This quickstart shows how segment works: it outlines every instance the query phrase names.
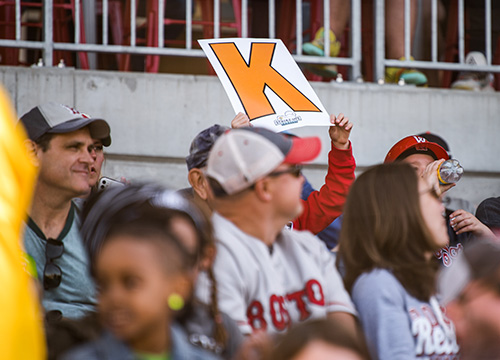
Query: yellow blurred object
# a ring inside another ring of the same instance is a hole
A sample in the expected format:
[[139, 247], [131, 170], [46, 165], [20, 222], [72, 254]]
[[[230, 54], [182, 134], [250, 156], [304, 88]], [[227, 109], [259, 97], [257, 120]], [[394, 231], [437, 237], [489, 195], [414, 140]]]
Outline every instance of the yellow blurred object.
[[2, 359], [45, 359], [47, 355], [43, 330], [43, 323], [39, 300], [33, 280], [25, 268], [25, 262], [22, 249], [22, 232], [23, 222], [31, 202], [36, 178], [36, 170], [23, 142], [27, 138], [21, 126], [16, 126], [17, 118], [8, 95], [4, 89], [0, 87], [0, 240], [0, 351]]

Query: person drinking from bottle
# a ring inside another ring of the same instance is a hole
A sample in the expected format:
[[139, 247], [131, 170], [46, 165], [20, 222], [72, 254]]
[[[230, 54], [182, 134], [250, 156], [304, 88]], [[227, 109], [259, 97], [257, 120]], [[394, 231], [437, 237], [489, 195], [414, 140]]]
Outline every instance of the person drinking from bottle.
[[[428, 134], [423, 134], [419, 135], [410, 135], [400, 140], [394, 144], [387, 154], [384, 163], [389, 163], [399, 161], [409, 163], [415, 170], [419, 177], [426, 177], [433, 176], [438, 170], [441, 164], [450, 159], [448, 151], [442, 146], [436, 142], [430, 141], [423, 136]], [[489, 237], [493, 236], [491, 230], [477, 219], [472, 213], [463, 209], [453, 209], [445, 208], [445, 214], [448, 219], [447, 223], [448, 233], [450, 239], [449, 244], [444, 247], [435, 254], [438, 259], [441, 260], [443, 265], [447, 267], [451, 265], [455, 257], [463, 251], [463, 247], [474, 238]], [[436, 183], [436, 187], [435, 191], [441, 196], [447, 191], [456, 185], [455, 183], [443, 184]]]

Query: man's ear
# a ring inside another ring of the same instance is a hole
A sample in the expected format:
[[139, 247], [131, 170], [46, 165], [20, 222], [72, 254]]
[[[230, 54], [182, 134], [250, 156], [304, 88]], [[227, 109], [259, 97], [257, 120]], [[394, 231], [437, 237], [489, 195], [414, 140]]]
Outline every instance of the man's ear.
[[254, 185], [254, 190], [258, 198], [262, 201], [266, 202], [270, 202], [272, 199], [272, 194], [270, 191], [271, 187], [269, 182], [267, 178], [265, 178], [258, 180]]
[[38, 152], [41, 151], [41, 150], [35, 142], [29, 139], [25, 139], [27, 140], [24, 140], [24, 145], [26, 149], [32, 163], [34, 165], [39, 168], [40, 162], [38, 156]]
[[208, 182], [201, 170], [197, 168], [194, 168], [188, 171], [188, 180], [191, 186], [201, 199], [205, 201], [208, 199]]

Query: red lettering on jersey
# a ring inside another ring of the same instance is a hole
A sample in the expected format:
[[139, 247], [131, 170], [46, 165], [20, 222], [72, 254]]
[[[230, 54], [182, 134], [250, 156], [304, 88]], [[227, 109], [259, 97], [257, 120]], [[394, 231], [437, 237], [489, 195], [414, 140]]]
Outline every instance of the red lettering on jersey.
[[277, 330], [281, 331], [287, 328], [290, 322], [290, 317], [285, 307], [284, 303], [284, 299], [282, 296], [272, 295], [269, 302], [270, 310], [271, 317], [273, 324]]
[[255, 300], [248, 306], [247, 311], [247, 316], [249, 324], [252, 327], [253, 331], [258, 330], [267, 330], [267, 323], [264, 317], [264, 310], [263, 306], [259, 301]]
[[411, 320], [412, 318], [412, 321], [416, 320], [420, 315], [419, 314], [416, 310], [417, 309], [411, 308], [408, 310]]
[[313, 279], [309, 280], [306, 284], [305, 290], [308, 298], [311, 303], [318, 305], [324, 306], [325, 304], [325, 300], [323, 290], [321, 285], [317, 280]]
[[429, 321], [433, 327], [438, 325], [438, 323], [433, 311], [432, 310], [430, 306], [424, 304], [421, 307], [422, 312], [424, 315]]
[[311, 314], [308, 310], [307, 311], [305, 300], [304, 302], [303, 296], [306, 295], [304, 289], [293, 293], [287, 294], [287, 300], [290, 301], [294, 301], [300, 313], [300, 321], [306, 320]]
[[[311, 316], [311, 312], [307, 307], [307, 302], [321, 306], [325, 306], [325, 299], [322, 287], [319, 281], [312, 279], [306, 282], [305, 289], [288, 294], [284, 297], [276, 294], [271, 295], [269, 299], [269, 308], [270, 316], [273, 326], [279, 331], [287, 329], [291, 323], [290, 315], [286, 307], [285, 301], [294, 302], [300, 314], [299, 322], [307, 319]], [[247, 314], [248, 322], [254, 331], [267, 329], [267, 323], [264, 316], [264, 308], [261, 302], [255, 300], [250, 303], [247, 309]]]

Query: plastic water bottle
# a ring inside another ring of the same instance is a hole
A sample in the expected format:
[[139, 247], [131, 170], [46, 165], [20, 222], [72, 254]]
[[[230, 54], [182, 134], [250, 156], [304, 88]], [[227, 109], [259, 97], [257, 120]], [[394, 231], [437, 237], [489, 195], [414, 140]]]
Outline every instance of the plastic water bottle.
[[444, 162], [439, 166], [438, 171], [438, 177], [440, 184], [446, 185], [458, 182], [461, 178], [463, 174], [464, 170], [457, 159], [449, 159]]

